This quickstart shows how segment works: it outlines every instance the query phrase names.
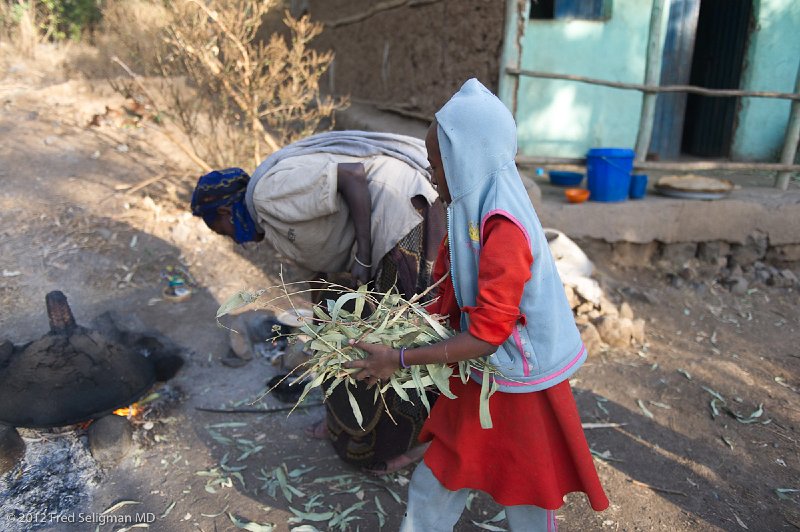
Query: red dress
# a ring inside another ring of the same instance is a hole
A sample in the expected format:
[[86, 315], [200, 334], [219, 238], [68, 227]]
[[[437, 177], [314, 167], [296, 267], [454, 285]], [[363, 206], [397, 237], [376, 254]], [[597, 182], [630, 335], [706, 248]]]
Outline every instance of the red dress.
[[[559, 509], [567, 492], [585, 491], [594, 510], [605, 510], [609, 504], [596, 472], [569, 383], [565, 381], [542, 391], [518, 394], [496, 392], [489, 401], [493, 429], [481, 429], [479, 415], [480, 385], [471, 379], [464, 385], [456, 375], [450, 382], [452, 392], [458, 397], [454, 400], [439, 396], [422, 430], [419, 441], [432, 442], [424, 457], [425, 462], [442, 485], [452, 491], [464, 488], [483, 490], [502, 506], [533, 505], [550, 510]], [[485, 225], [484, 243], [481, 252], [476, 306], [462, 309], [470, 314], [470, 334], [498, 346], [510, 335], [519, 314], [518, 308], [524, 284], [530, 277], [531, 254], [523, 233], [512, 222], [495, 215]], [[448, 279], [440, 285], [437, 300], [429, 306], [429, 311], [449, 316], [452, 327], [459, 329], [461, 311], [457, 305], [452, 282]], [[438, 279], [450, 269], [446, 238], [440, 247], [433, 278]]]

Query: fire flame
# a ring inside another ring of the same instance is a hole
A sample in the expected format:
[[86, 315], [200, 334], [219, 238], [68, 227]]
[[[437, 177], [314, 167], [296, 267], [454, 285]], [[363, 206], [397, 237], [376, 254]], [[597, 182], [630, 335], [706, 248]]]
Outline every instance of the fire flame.
[[135, 403], [127, 407], [118, 409], [113, 411], [113, 414], [120, 416], [129, 418], [136, 417], [141, 414], [145, 410], [141, 406]]

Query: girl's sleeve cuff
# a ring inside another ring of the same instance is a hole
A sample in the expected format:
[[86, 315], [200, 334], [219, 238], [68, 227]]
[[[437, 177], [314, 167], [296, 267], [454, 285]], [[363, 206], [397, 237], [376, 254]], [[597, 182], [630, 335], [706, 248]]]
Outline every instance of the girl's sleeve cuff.
[[520, 317], [518, 312], [510, 313], [499, 310], [476, 306], [466, 306], [461, 311], [469, 314], [469, 331], [473, 336], [493, 345], [498, 346], [505, 342], [512, 333], [515, 325]]

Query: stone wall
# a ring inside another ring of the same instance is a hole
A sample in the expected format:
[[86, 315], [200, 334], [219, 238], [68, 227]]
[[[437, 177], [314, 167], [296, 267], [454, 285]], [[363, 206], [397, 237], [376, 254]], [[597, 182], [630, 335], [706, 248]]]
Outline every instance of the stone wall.
[[665, 272], [672, 285], [678, 287], [699, 285], [704, 280], [714, 279], [735, 293], [744, 293], [750, 288], [759, 284], [778, 287], [800, 287], [797, 273], [800, 269], [800, 244], [771, 245], [764, 234], [756, 232], [747, 237], [743, 244], [721, 241], [665, 243], [656, 241], [645, 243], [622, 242], [608, 243], [597, 241], [582, 244], [593, 249], [596, 254], [610, 253], [610, 260], [618, 265], [626, 267], [650, 267]]
[[[476, 77], [490, 89], [497, 92], [500, 51], [503, 39], [505, 3], [495, 0], [422, 0], [402, 2], [365, 0], [293, 0], [291, 6], [293, 16], [308, 13], [313, 20], [326, 23], [325, 31], [312, 43], [320, 50], [332, 49], [337, 57], [322, 89], [337, 95], [350, 95], [355, 101], [365, 101], [392, 109], [400, 109], [414, 116], [431, 118], [434, 112], [469, 78]], [[361, 20], [338, 24], [336, 23], [374, 13]], [[398, 5], [402, 6], [377, 11], [383, 6]]]

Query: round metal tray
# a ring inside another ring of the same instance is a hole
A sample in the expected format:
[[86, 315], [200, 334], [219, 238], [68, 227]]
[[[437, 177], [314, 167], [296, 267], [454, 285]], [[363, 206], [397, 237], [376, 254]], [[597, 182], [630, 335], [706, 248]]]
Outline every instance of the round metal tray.
[[708, 200], [713, 200], [726, 198], [730, 195], [730, 191], [711, 192], [705, 191], [696, 191], [682, 190], [669, 187], [660, 187], [656, 184], [653, 189], [658, 193], [665, 196], [683, 199]]

